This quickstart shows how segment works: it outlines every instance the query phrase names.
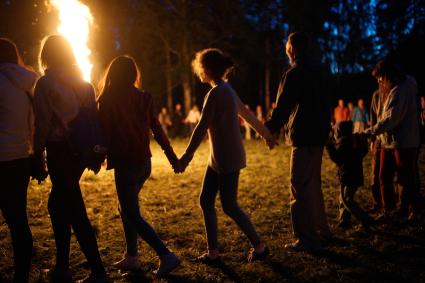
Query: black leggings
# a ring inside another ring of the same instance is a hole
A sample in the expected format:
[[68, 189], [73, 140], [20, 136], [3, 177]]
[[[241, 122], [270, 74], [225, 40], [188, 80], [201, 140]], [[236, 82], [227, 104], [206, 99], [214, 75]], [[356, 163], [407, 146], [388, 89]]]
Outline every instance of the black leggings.
[[215, 201], [218, 190], [219, 191], [223, 210], [225, 214], [232, 218], [246, 235], [254, 247], [258, 245], [261, 241], [254, 228], [249, 218], [238, 205], [237, 200], [238, 181], [239, 177], [239, 171], [226, 174], [221, 174], [208, 167], [203, 181], [202, 190], [200, 197], [200, 204], [203, 211], [204, 218], [207, 236], [208, 246], [209, 250], [218, 250], [217, 229], [217, 218], [215, 208]]
[[79, 180], [84, 170], [78, 159], [72, 154], [66, 143], [58, 142], [53, 143], [49, 143], [47, 147], [47, 160], [50, 178], [52, 183], [52, 188], [49, 196], [48, 207], [54, 233], [56, 245], [56, 268], [65, 269], [69, 269], [69, 259], [71, 232], [72, 228], [82, 251], [84, 254], [93, 272], [104, 273], [104, 268], [98, 250], [97, 241], [88, 218], [84, 202], [79, 185]]
[[0, 208], [11, 233], [12, 242], [14, 253], [14, 282], [28, 282], [28, 278], [30, 269], [33, 243], [32, 236], [27, 217], [27, 189], [29, 181], [29, 160], [26, 158], [10, 161], [0, 162], [0, 179], [2, 183], [0, 187]]

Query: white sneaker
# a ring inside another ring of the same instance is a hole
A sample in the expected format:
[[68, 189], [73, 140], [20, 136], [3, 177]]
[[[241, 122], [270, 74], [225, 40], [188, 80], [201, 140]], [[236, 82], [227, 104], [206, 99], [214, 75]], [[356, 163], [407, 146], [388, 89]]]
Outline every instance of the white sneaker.
[[126, 271], [137, 270], [141, 268], [141, 263], [138, 257], [139, 256], [130, 256], [126, 254], [124, 258], [121, 260], [113, 264], [114, 267], [123, 271]]
[[160, 257], [160, 264], [158, 269], [154, 271], [154, 275], [155, 274], [159, 277], [164, 277], [180, 265], [181, 261], [180, 260], [174, 253], [170, 252], [170, 253], [164, 256]]

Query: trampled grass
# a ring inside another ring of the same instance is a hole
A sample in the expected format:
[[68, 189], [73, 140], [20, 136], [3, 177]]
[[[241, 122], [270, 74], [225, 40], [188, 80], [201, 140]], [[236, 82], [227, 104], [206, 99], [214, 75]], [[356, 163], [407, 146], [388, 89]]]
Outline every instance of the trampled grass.
[[[325, 155], [322, 168], [323, 188], [329, 221], [337, 239], [325, 252], [315, 255], [304, 253], [293, 254], [284, 251], [283, 245], [292, 239], [289, 215], [289, 148], [282, 145], [270, 152], [261, 141], [248, 141], [246, 145], [248, 167], [241, 172], [239, 187], [239, 204], [250, 216], [259, 233], [271, 249], [271, 256], [264, 262], [246, 264], [246, 253], [250, 247], [248, 241], [230, 218], [223, 214], [219, 200], [217, 204], [219, 223], [219, 241], [224, 250], [222, 265], [217, 267], [204, 266], [192, 260], [207, 249], [202, 214], [198, 204], [198, 197], [208, 155], [208, 147], [205, 143], [200, 147], [187, 171], [181, 175], [175, 175], [158, 145], [152, 142], [153, 166], [152, 175], [140, 193], [140, 204], [143, 215], [155, 228], [168, 247], [178, 254], [183, 261], [182, 266], [162, 282], [425, 282], [425, 234], [423, 221], [413, 226], [402, 224], [379, 227], [377, 232], [367, 233], [351, 229], [343, 231], [336, 229], [338, 211], [338, 183], [335, 167]], [[142, 271], [135, 275], [122, 274], [110, 266], [113, 262], [119, 260], [125, 251], [123, 231], [117, 208], [117, 203], [112, 171], [102, 170], [97, 176], [86, 171], [80, 182], [89, 216], [96, 233], [102, 258], [109, 274], [115, 282], [148, 282], [155, 279], [151, 271], [157, 267], [157, 256], [142, 240], [139, 246], [140, 258], [143, 263]], [[47, 208], [47, 202], [50, 185], [48, 181], [41, 185], [31, 182], [29, 190], [28, 213], [34, 239], [34, 267], [41, 272], [35, 275], [41, 283], [45, 281], [47, 271], [54, 266], [55, 245]], [[9, 282], [12, 274], [12, 253], [8, 227], [0, 217], [0, 281]], [[85, 259], [73, 236], [70, 259], [74, 279], [80, 279], [89, 273]], [[365, 187], [359, 190], [358, 197], [364, 208], [370, 208], [371, 201], [368, 188], [370, 171], [369, 156], [365, 162]], [[174, 140], [173, 144], [178, 155], [183, 152], [187, 141]]]

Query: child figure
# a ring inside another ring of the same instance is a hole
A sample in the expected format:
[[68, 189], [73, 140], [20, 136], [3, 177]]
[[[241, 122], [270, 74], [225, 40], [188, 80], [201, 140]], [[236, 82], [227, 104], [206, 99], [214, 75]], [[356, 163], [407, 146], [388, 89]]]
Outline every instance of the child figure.
[[338, 176], [341, 184], [340, 195], [340, 204], [339, 227], [345, 229], [351, 227], [351, 216], [354, 216], [357, 220], [361, 222], [362, 226], [366, 229], [372, 224], [372, 218], [355, 202], [354, 197], [359, 187], [363, 185], [364, 180], [363, 175], [363, 169], [362, 162], [368, 151], [367, 137], [363, 134], [353, 134], [353, 121], [343, 121], [335, 124], [333, 131], [333, 136], [330, 141], [326, 146], [330, 159], [338, 166]]

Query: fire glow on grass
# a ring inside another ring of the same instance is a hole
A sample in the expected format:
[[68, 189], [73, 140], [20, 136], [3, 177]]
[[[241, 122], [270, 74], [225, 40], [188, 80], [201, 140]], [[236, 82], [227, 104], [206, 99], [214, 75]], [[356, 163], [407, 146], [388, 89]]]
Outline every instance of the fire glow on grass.
[[75, 54], [77, 62], [83, 74], [84, 80], [89, 81], [91, 80], [91, 73], [93, 65], [90, 61], [89, 57], [92, 51], [88, 48], [89, 32], [90, 26], [93, 21], [93, 17], [88, 7], [77, 0], [50, 0], [50, 3], [58, 10], [60, 23], [57, 29], [58, 34], [64, 36], [71, 44]]

